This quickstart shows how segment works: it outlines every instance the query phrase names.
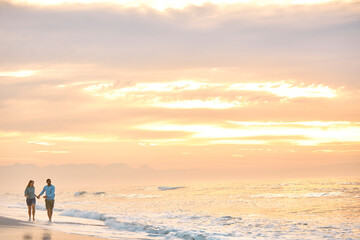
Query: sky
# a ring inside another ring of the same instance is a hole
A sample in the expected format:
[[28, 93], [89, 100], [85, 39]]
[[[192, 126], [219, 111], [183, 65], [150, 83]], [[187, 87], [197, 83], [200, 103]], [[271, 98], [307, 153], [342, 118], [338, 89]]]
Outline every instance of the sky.
[[198, 169], [224, 172], [250, 169], [255, 172], [304, 168], [310, 169], [345, 164], [360, 165], [360, 1], [299, 0], [287, 1], [283, 0], [265, 1], [258, 0], [140, 1], [100, 1], [90, 0], [76, 1], [8, 0], [0, 3], [0, 166], [16, 164], [56, 165], [67, 164], [100, 164], [123, 163], [132, 167], [149, 166], [155, 169]]

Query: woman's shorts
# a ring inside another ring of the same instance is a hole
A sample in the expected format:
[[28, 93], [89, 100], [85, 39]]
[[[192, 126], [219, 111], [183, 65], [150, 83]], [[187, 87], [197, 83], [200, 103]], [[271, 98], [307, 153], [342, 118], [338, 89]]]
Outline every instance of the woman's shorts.
[[26, 199], [26, 202], [28, 206], [30, 206], [34, 204], [36, 204], [36, 199], [34, 198], [32, 199]]

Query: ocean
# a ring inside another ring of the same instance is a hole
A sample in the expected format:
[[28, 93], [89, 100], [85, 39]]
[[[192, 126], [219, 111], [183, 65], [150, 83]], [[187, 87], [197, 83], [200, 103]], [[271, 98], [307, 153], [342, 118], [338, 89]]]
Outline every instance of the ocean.
[[[199, 240], [232, 239], [343, 239], [360, 239], [360, 178], [342, 178], [337, 179], [269, 180], [258, 180], [231, 182], [218, 182], [177, 185], [152, 185], [112, 187], [114, 186], [78, 189], [62, 189], [57, 186], [53, 223], [47, 223], [44, 199], [37, 200], [36, 213], [37, 221], [32, 224], [49, 229], [110, 239], [190, 239]], [[16, 193], [0, 193], [0, 215], [26, 221], [28, 219], [25, 198], [22, 192]], [[38, 194], [42, 187], [36, 185]]]

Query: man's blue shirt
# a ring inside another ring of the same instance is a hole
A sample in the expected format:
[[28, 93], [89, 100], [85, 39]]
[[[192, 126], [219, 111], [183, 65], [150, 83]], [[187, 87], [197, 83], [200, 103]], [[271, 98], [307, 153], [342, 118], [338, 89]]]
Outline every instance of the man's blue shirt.
[[55, 187], [52, 185], [48, 186], [47, 184], [46, 187], [45, 185], [42, 191], [39, 195], [40, 197], [45, 191], [46, 193], [47, 199], [50, 200], [54, 200], [55, 196]]

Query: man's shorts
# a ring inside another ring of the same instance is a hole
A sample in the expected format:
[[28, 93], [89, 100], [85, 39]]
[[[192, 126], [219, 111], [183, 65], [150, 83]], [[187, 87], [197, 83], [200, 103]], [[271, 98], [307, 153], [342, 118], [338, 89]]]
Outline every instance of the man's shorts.
[[54, 201], [56, 200], [50, 200], [46, 199], [45, 201], [46, 205], [46, 209], [51, 209], [51, 211], [54, 207]]
[[30, 205], [36, 204], [36, 199], [35, 198], [31, 199], [26, 198], [28, 199], [26, 199], [27, 206], [32, 206]]

